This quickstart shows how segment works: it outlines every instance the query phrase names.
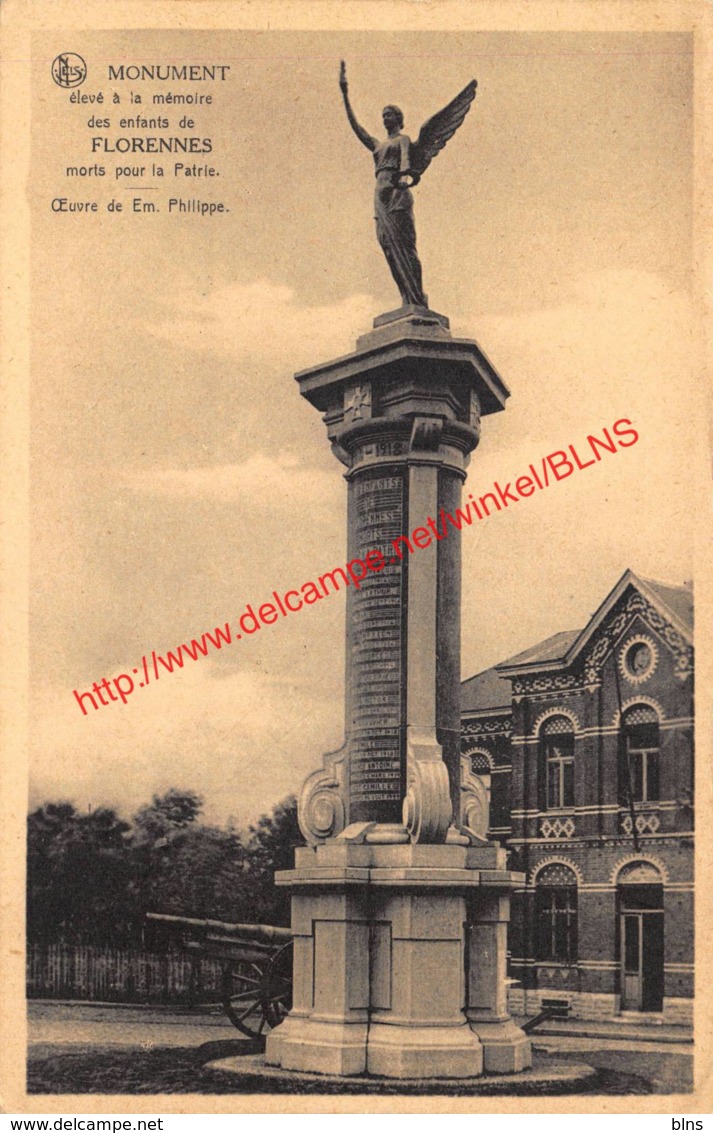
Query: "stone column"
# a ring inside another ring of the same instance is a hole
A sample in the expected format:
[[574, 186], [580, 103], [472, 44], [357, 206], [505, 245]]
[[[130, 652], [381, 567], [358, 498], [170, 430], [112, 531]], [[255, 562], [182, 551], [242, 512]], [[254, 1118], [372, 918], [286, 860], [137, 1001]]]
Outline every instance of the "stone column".
[[[298, 853], [296, 868], [276, 880], [292, 887], [297, 997], [291, 1016], [268, 1038], [267, 1059], [284, 1067], [328, 1073], [368, 1072], [393, 1076], [469, 1076], [482, 1072], [483, 1045], [465, 1015], [465, 923], [480, 924], [470, 911], [483, 880], [504, 894], [520, 878], [504, 869], [504, 853], [468, 827], [471, 785], [461, 783], [460, 736], [460, 538], [458, 515], [469, 456], [479, 441], [481, 416], [503, 409], [508, 390], [474, 341], [451, 338], [447, 319], [424, 308], [404, 308], [375, 320], [374, 331], [359, 339], [355, 353], [296, 375], [302, 394], [323, 414], [334, 453], [348, 470], [348, 570], [345, 744], [305, 781], [299, 804], [300, 826], [311, 848]], [[504, 972], [497, 965], [492, 976], [504, 985]], [[530, 1049], [520, 1031], [517, 1048]]]
[[302, 394], [323, 413], [333, 450], [348, 469], [348, 557], [365, 576], [349, 584], [347, 603], [347, 681], [344, 749], [326, 759], [324, 770], [311, 775], [302, 793], [300, 814], [307, 839], [332, 837], [354, 822], [405, 825], [418, 842], [442, 843], [460, 808], [460, 535], [456, 522], [469, 455], [479, 441], [481, 416], [502, 409], [508, 390], [475, 343], [451, 338], [446, 318], [429, 311], [404, 309], [375, 320], [375, 330], [359, 339], [356, 353], [297, 375]]

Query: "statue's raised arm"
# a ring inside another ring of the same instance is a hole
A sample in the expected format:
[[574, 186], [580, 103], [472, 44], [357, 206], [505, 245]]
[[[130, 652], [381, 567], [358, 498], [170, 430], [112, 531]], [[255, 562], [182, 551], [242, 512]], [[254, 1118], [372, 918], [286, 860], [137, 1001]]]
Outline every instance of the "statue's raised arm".
[[377, 139], [372, 136], [360, 125], [353, 112], [348, 95], [348, 83], [346, 77], [346, 66], [343, 59], [340, 65], [339, 85], [342, 92], [345, 108], [348, 120], [354, 132], [359, 139], [367, 148], [373, 152], [378, 144]]

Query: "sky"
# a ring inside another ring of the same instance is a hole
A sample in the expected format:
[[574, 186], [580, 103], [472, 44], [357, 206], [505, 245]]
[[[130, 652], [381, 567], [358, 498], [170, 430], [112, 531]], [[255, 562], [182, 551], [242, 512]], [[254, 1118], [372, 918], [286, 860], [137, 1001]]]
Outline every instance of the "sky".
[[163, 652], [242, 613], [243, 609], [344, 562], [346, 487], [318, 413], [298, 395], [294, 372], [348, 352], [376, 315], [397, 305], [397, 295], [372, 231], [373, 160], [347, 126], [337, 83], [339, 59], [346, 59], [354, 112], [376, 134], [383, 104], [400, 104], [410, 135], [475, 76], [479, 88], [471, 114], [414, 191], [419, 248], [430, 305], [450, 318], [454, 334], [477, 340], [512, 392], [505, 412], [486, 418], [467, 484], [475, 496], [526, 471], [529, 463], [628, 417], [640, 432], [638, 444], [478, 525], [463, 537], [462, 673], [466, 678], [560, 630], [581, 628], [626, 568], [673, 584], [692, 578], [693, 481], [700, 407], [691, 293], [692, 97], [691, 40], [684, 34], [162, 32], [73, 33], [72, 47], [90, 64], [85, 91], [106, 88], [106, 62], [205, 62], [231, 65], [212, 107], [196, 109], [197, 135], [211, 135], [220, 181], [177, 185], [182, 196], [225, 201], [231, 211], [220, 217], [57, 215], [47, 204], [55, 194], [126, 199], [132, 195], [116, 181], [67, 185], [63, 168], [88, 152], [90, 108], [71, 106], [50, 78], [49, 63], [68, 44], [54, 32], [36, 35], [30, 197], [32, 216], [32, 709], [31, 804], [69, 798], [81, 807], [113, 804], [125, 815], [172, 785], [201, 791], [210, 821], [248, 823], [298, 787], [343, 736], [344, 602], [336, 596], [109, 706], [83, 716], [71, 692], [137, 666], [144, 652]]

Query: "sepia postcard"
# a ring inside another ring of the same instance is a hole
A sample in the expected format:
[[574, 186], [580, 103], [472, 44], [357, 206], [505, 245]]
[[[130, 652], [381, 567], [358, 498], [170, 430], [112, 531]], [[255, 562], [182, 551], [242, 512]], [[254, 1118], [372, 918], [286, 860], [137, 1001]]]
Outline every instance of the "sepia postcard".
[[6, 0], [2, 22], [3, 397], [1, 1090], [4, 1113], [708, 1113], [711, 1094], [710, 714], [711, 506], [706, 284], [710, 282], [711, 5], [701, 2], [538, 3], [394, 0], [263, 2]]

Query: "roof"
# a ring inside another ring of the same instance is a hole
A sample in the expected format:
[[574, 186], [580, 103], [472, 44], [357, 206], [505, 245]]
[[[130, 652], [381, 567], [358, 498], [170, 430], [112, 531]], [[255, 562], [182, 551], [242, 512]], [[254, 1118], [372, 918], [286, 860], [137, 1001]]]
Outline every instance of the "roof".
[[499, 709], [511, 710], [511, 685], [509, 680], [500, 676], [495, 669], [491, 668], [473, 676], [461, 684], [461, 712], [492, 711]]
[[[489, 670], [470, 679], [474, 682], [484, 679], [482, 694], [486, 701], [479, 709], [491, 707], [488, 698], [495, 696], [496, 686], [492, 677], [484, 680], [491, 672], [514, 674], [517, 669], [531, 667], [530, 671], [569, 666], [583, 649], [629, 587], [633, 587], [657, 608], [659, 612], [671, 622], [676, 629], [690, 639], [693, 625], [693, 596], [691, 585], [673, 586], [638, 576], [627, 569], [582, 630], [558, 632], [532, 647], [498, 664], [494, 670]], [[480, 694], [477, 690], [472, 696], [477, 700]], [[464, 682], [463, 689], [471, 682]], [[467, 710], [464, 701], [463, 710]]]
[[680, 586], [674, 586], [641, 577], [641, 581], [658, 597], [660, 602], [679, 618], [679, 620], [691, 629], [693, 628], [693, 596], [692, 587], [688, 585]]
[[504, 666], [525, 664], [563, 659], [571, 645], [579, 635], [579, 630], [560, 632], [546, 639], [535, 646], [516, 655], [501, 663]]

